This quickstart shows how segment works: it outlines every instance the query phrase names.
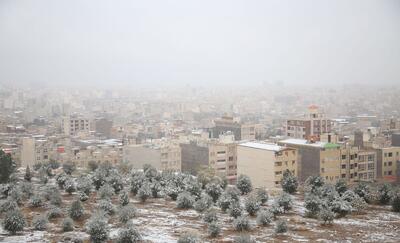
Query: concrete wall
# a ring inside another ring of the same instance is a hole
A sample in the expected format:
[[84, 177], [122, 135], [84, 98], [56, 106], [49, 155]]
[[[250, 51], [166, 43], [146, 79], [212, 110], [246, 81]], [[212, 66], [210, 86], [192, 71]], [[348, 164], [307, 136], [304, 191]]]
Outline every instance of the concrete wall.
[[180, 144], [181, 150], [181, 162], [182, 172], [187, 172], [196, 175], [199, 170], [203, 167], [208, 167], [209, 165], [209, 151], [208, 147], [200, 146], [195, 143], [191, 142], [193, 143], [185, 144]]

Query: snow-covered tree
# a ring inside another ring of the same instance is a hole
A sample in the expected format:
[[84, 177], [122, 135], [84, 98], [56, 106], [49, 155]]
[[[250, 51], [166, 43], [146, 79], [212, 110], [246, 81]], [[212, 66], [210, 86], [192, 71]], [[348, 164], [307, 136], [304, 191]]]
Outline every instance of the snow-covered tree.
[[91, 191], [93, 186], [93, 182], [89, 176], [82, 176], [78, 178], [76, 182], [77, 186], [76, 185], [77, 190], [86, 194], [87, 195], [89, 195]]
[[72, 219], [76, 220], [83, 216], [84, 212], [84, 208], [83, 208], [81, 203], [80, 200], [76, 200], [72, 202], [70, 207], [69, 210], [69, 215]]
[[177, 208], [186, 209], [192, 208], [194, 204], [195, 200], [193, 196], [188, 192], [184, 191], [185, 192], [180, 193], [177, 198], [176, 204]]
[[354, 191], [357, 195], [361, 197], [367, 202], [368, 198], [369, 198], [370, 190], [369, 186], [365, 183], [359, 183], [355, 186]]
[[215, 221], [212, 222], [207, 224], [207, 229], [209, 236], [213, 238], [218, 237], [218, 235], [219, 235], [221, 231], [221, 227], [219, 223]]
[[323, 221], [323, 224], [332, 224], [333, 220], [334, 220], [335, 214], [333, 211], [328, 208], [322, 208], [319, 213], [319, 215], [318, 215], [320, 220]]
[[2, 223], [4, 229], [12, 234], [17, 234], [15, 233], [23, 230], [23, 229], [26, 225], [26, 221], [23, 215], [20, 211], [19, 209], [14, 209], [16, 210], [8, 211], [6, 214]]
[[307, 178], [305, 182], [306, 188], [306, 190], [312, 193], [317, 193], [318, 191], [325, 183], [324, 179], [320, 176], [311, 176]]
[[119, 202], [121, 206], [124, 206], [128, 204], [130, 200], [129, 197], [129, 193], [125, 190], [123, 190], [119, 195]]
[[125, 224], [126, 223], [136, 215], [136, 208], [134, 206], [130, 205], [125, 205], [127, 206], [124, 206], [119, 209], [118, 216], [120, 222]]
[[249, 231], [251, 227], [250, 224], [250, 222], [247, 216], [240, 216], [235, 219], [234, 218], [233, 225], [235, 230], [238, 231]]
[[275, 200], [271, 207], [272, 208], [267, 209], [271, 212], [274, 217], [275, 219], [276, 217], [276, 216], [284, 213], [285, 211], [283, 207], [279, 205], [277, 201]]
[[212, 223], [210, 222], [216, 221], [218, 220], [217, 211], [214, 209], [212, 208], [208, 210], [204, 213], [203, 220], [203, 221], [207, 223]]
[[0, 207], [0, 212], [4, 213], [5, 212], [9, 212], [15, 210], [19, 209], [18, 208], [18, 204], [14, 201], [9, 199], [6, 200], [1, 202]]
[[248, 212], [250, 216], [253, 216], [257, 214], [257, 213], [261, 207], [260, 201], [253, 195], [249, 195], [245, 200], [245, 208], [247, 212]]
[[68, 174], [62, 173], [58, 174], [56, 177], [56, 181], [60, 189], [63, 189], [64, 187], [65, 182], [69, 177], [66, 175]]
[[70, 161], [63, 163], [62, 167], [64, 172], [68, 175], [71, 175], [76, 169], [76, 167], [74, 163]]
[[292, 194], [296, 192], [297, 190], [298, 185], [298, 181], [296, 177], [288, 170], [285, 170], [282, 178], [281, 183], [283, 191], [288, 192], [286, 193]]
[[64, 188], [67, 193], [71, 194], [76, 191], [76, 188], [74, 180], [72, 178], [68, 178], [65, 182], [64, 184]]
[[378, 197], [379, 203], [383, 205], [387, 205], [390, 202], [391, 198], [391, 187], [390, 185], [385, 183], [379, 187], [377, 193], [378, 191]]
[[79, 191], [78, 194], [79, 200], [82, 202], [84, 202], [88, 200], [89, 198], [89, 196], [85, 193], [81, 191]]
[[235, 201], [239, 201], [240, 199], [241, 191], [235, 186], [230, 186], [226, 188], [224, 193], [226, 193], [231, 199]]
[[143, 183], [147, 182], [147, 178], [145, 176], [143, 172], [135, 171], [134, 170], [131, 174], [130, 182], [130, 186], [131, 192], [135, 195], [137, 194], [139, 189], [142, 187]]
[[336, 191], [340, 194], [338, 195], [341, 195], [346, 192], [348, 188], [347, 189], [347, 184], [345, 180], [341, 179], [340, 179], [336, 182], [335, 187]]
[[171, 198], [171, 199], [175, 201], [176, 200], [178, 196], [183, 190], [180, 186], [178, 186], [176, 182], [172, 181], [169, 181], [166, 186], [165, 189], [165, 194]]
[[219, 183], [210, 183], [208, 184], [207, 184], [205, 189], [206, 193], [212, 197], [214, 203], [217, 202], [218, 198], [220, 197], [223, 192], [223, 190]]
[[153, 180], [155, 181], [152, 181], [150, 185], [152, 194], [152, 197], [157, 198], [159, 198], [161, 196], [161, 192], [163, 188], [162, 187], [159, 181]]
[[129, 224], [127, 227], [121, 228], [118, 232], [118, 236], [116, 242], [119, 243], [133, 243], [140, 242], [142, 241], [142, 237], [139, 231], [134, 226]]
[[197, 233], [193, 231], [188, 231], [190, 232], [186, 232], [181, 235], [178, 240], [177, 243], [201, 243], [202, 241], [202, 240], [198, 233]]
[[278, 234], [287, 232], [288, 228], [287, 224], [285, 220], [280, 220], [276, 222], [275, 229], [275, 233], [277, 233]]
[[152, 179], [157, 177], [158, 173], [157, 169], [151, 165], [144, 165], [143, 168], [144, 174], [147, 178]]
[[234, 243], [256, 243], [256, 242], [250, 235], [246, 234], [242, 234], [234, 238]]
[[232, 199], [230, 195], [225, 191], [219, 198], [218, 201], [218, 205], [224, 213], [229, 208], [231, 203], [237, 200]]
[[292, 207], [292, 199], [290, 195], [290, 194], [284, 192], [281, 194], [276, 199], [276, 203], [281, 207], [282, 207], [285, 212], [291, 209]]
[[105, 216], [103, 212], [96, 212], [96, 213], [92, 215], [88, 222], [86, 224], [86, 231], [90, 236], [91, 241], [95, 243], [105, 242], [107, 241], [109, 237], [109, 233], [108, 220], [106, 216]]
[[146, 183], [142, 185], [139, 190], [137, 194], [137, 195], [141, 202], [145, 202], [150, 196], [151, 198], [152, 193], [151, 191], [150, 184], [148, 183]]
[[256, 190], [256, 196], [258, 200], [259, 200], [262, 205], [264, 204], [268, 201], [269, 197], [267, 190], [264, 188], [259, 188], [257, 189]]
[[17, 204], [21, 205], [23, 200], [23, 195], [19, 187], [13, 187], [13, 189], [12, 187], [8, 193], [8, 199], [15, 201]]
[[107, 170], [102, 167], [98, 167], [94, 172], [91, 179], [92, 179], [93, 183], [94, 186], [96, 190], [99, 190], [100, 187], [106, 183], [106, 179], [108, 175], [108, 174]]
[[249, 177], [245, 175], [239, 175], [236, 185], [239, 190], [240, 190], [242, 194], [246, 194], [252, 191], [252, 183]]
[[74, 224], [72, 219], [70, 218], [65, 218], [62, 222], [62, 226], [63, 232], [67, 232], [75, 230], [74, 229]]
[[42, 196], [36, 193], [37, 194], [35, 194], [30, 198], [29, 202], [29, 206], [32, 207], [39, 207], [43, 206], [44, 203], [43, 200]]
[[213, 203], [212, 198], [207, 194], [203, 193], [200, 198], [194, 204], [194, 209], [198, 212], [200, 213], [208, 209]]
[[107, 183], [103, 185], [99, 188], [98, 193], [100, 199], [109, 199], [114, 196], [114, 191], [113, 187], [109, 184]]
[[32, 225], [35, 230], [43, 231], [47, 229], [48, 221], [48, 220], [47, 216], [42, 214], [43, 215], [34, 216], [32, 221]]
[[110, 199], [103, 199], [98, 202], [98, 208], [103, 211], [109, 215], [111, 215], [115, 213], [115, 208]]
[[33, 176], [32, 175], [29, 165], [26, 167], [25, 176], [24, 174], [24, 179], [29, 182], [30, 182]]
[[57, 190], [55, 190], [54, 193], [52, 193], [49, 197], [50, 204], [60, 206], [62, 202], [62, 198], [60, 192]]
[[256, 220], [257, 224], [261, 226], [265, 226], [270, 225], [272, 221], [274, 216], [273, 215], [270, 211], [266, 210], [260, 210], [257, 214], [257, 216]]
[[367, 204], [365, 200], [361, 197], [356, 194], [355, 195], [355, 196], [351, 202], [352, 211], [356, 213], [360, 213], [360, 212], [364, 211], [367, 206]]
[[354, 191], [348, 190], [343, 193], [342, 194], [342, 199], [350, 203], [357, 197], [359, 196], [353, 192]]
[[59, 207], [55, 206], [51, 206], [47, 213], [47, 217], [48, 219], [52, 219], [57, 218], [63, 216], [63, 212], [62, 211]]
[[229, 215], [234, 218], [236, 218], [240, 216], [242, 216], [243, 212], [243, 210], [239, 202], [236, 201], [231, 203], [228, 212], [229, 210]]
[[185, 179], [185, 190], [192, 194], [195, 198], [196, 199], [200, 198], [202, 190], [202, 186], [201, 185], [198, 181], [191, 177], [187, 177], [189, 178]]
[[343, 217], [350, 213], [352, 210], [351, 204], [347, 201], [346, 201], [339, 197], [332, 201], [330, 205], [331, 210], [335, 213], [340, 217]]
[[391, 202], [392, 210], [395, 212], [400, 212], [400, 191], [397, 191], [394, 193], [393, 194]]
[[306, 209], [306, 216], [311, 217], [316, 217], [320, 211], [322, 207], [322, 200], [316, 195], [312, 193], [307, 193], [305, 196], [304, 202], [304, 206]]
[[111, 185], [114, 190], [115, 193], [119, 193], [123, 188], [124, 183], [121, 174], [115, 169], [111, 169], [113, 170], [110, 170], [108, 175], [106, 179], [107, 183]]
[[4, 150], [0, 150], [0, 169], [1, 167], [0, 174], [0, 183], [6, 183], [9, 181], [11, 174], [15, 171], [16, 165], [11, 156], [3, 151]]
[[22, 193], [24, 198], [29, 198], [33, 195], [34, 191], [34, 187], [32, 183], [27, 181], [22, 182], [19, 186], [19, 188]]

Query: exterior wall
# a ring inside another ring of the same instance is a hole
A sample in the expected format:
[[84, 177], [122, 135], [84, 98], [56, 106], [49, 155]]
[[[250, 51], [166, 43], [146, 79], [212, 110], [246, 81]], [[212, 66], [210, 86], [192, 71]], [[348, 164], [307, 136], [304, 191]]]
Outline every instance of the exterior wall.
[[215, 171], [218, 176], [226, 177], [229, 183], [233, 185], [236, 181], [237, 175], [237, 163], [236, 144], [232, 143], [214, 143], [216, 144], [211, 143], [209, 146], [209, 160], [210, 165]]
[[325, 180], [326, 181], [332, 183], [336, 182], [340, 177], [340, 173], [341, 169], [340, 164], [340, 149], [338, 148], [331, 148], [327, 149], [322, 149], [320, 152], [320, 174]]
[[249, 176], [251, 179], [254, 187], [259, 188], [270, 188], [268, 189], [280, 188], [280, 183], [284, 171], [287, 170], [291, 171], [295, 175], [297, 175], [297, 151], [294, 149], [285, 149], [278, 152], [269, 150], [237, 145], [237, 152], [238, 159], [237, 166], [237, 175], [243, 174]]
[[184, 143], [180, 144], [181, 152], [181, 156], [182, 172], [187, 172], [196, 175], [199, 170], [203, 167], [208, 167], [209, 165], [209, 150], [208, 146], [202, 146], [198, 145], [194, 142], [190, 142], [192, 143], [186, 144]]
[[400, 163], [400, 147], [390, 147], [388, 148], [384, 148], [380, 149], [381, 151], [380, 155], [381, 167], [381, 178], [386, 181], [396, 181], [400, 178], [398, 178], [398, 174], [400, 174], [398, 171], [398, 163]]
[[21, 162], [21, 166], [24, 167], [28, 166], [28, 164], [31, 168], [36, 162], [35, 153], [35, 140], [32, 138], [23, 138], [22, 143]]
[[373, 150], [364, 150], [358, 152], [358, 167], [357, 165], [358, 171], [358, 180], [361, 181], [372, 181], [376, 180], [376, 175], [377, 175], [376, 171], [377, 167], [377, 152]]
[[90, 122], [88, 119], [69, 117], [67, 117], [63, 119], [62, 124], [64, 134], [67, 135], [74, 136], [81, 132], [89, 132], [90, 130]]
[[256, 136], [255, 126], [250, 124], [243, 124], [241, 127], [241, 140], [255, 140]]
[[132, 146], [128, 146], [124, 147], [123, 152], [123, 159], [124, 163], [128, 163], [132, 165], [134, 169], [142, 169], [144, 164], [149, 164], [153, 166], [158, 169], [161, 169], [161, 152], [162, 151], [149, 148], [142, 145], [130, 145]]
[[111, 134], [111, 130], [112, 128], [113, 122], [104, 118], [99, 118], [101, 119], [96, 119], [94, 123], [95, 125], [95, 130], [96, 132], [101, 134], [106, 137], [109, 138]]

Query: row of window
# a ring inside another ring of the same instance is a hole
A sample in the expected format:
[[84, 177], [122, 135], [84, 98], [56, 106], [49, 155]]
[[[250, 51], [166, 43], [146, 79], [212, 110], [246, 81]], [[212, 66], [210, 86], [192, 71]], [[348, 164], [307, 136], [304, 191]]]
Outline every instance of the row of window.
[[[282, 162], [278, 161], [276, 163], [275, 161], [275, 166], [282, 166]], [[288, 166], [288, 161], [284, 161], [285, 166]], [[294, 165], [295, 164], [295, 160], [292, 160], [292, 165]]]

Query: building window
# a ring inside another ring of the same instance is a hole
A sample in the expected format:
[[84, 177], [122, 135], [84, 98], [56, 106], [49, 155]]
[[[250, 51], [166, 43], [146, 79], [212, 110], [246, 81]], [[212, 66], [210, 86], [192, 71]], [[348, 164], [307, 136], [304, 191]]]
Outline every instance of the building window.
[[277, 171], [276, 170], [275, 175], [281, 175], [282, 173], [282, 171]]
[[275, 162], [275, 166], [282, 166], [282, 162]]
[[345, 160], [346, 159], [346, 155], [342, 155], [342, 160]]
[[341, 178], [346, 178], [346, 174], [341, 174]]
[[231, 156], [227, 159], [230, 161], [233, 161], [233, 156]]
[[341, 168], [344, 169], [346, 169], [346, 165], [344, 164], [342, 164]]
[[388, 157], [392, 157], [392, 152], [389, 152], [388, 155]]
[[388, 166], [392, 166], [392, 161], [389, 161], [388, 164]]
[[388, 171], [388, 175], [392, 175], [392, 171]]
[[384, 162], [384, 166], [387, 166], [387, 164], [388, 163]]

